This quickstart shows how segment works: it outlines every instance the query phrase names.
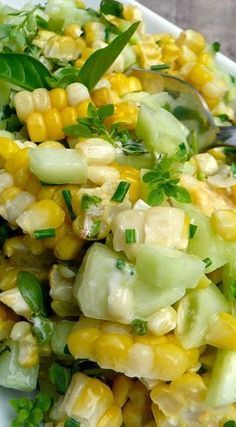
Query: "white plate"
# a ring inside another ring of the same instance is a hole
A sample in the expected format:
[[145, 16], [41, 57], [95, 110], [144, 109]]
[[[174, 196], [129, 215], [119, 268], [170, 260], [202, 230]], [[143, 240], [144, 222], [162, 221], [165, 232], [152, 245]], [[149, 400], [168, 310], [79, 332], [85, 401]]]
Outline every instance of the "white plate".
[[[140, 4], [134, 0], [121, 0], [125, 4], [131, 4], [136, 5], [142, 10], [144, 18], [148, 28], [148, 32], [168, 32], [177, 35], [180, 33], [181, 29], [173, 24], [162, 17], [156, 14], [144, 6]], [[9, 399], [16, 398], [21, 394], [12, 390], [7, 390], [0, 387], [0, 427], [10, 427], [10, 421], [12, 414], [11, 408], [8, 403]], [[217, 56], [217, 61], [220, 67], [227, 72], [236, 75], [236, 63], [231, 60], [225, 56], [219, 53]], [[25, 0], [7, 0], [2, 3], [10, 5], [14, 7], [19, 8], [25, 4]], [[96, 8], [100, 2], [96, 0], [85, 0], [86, 4], [91, 7]], [[39, 1], [34, 0], [34, 3], [38, 3]]]

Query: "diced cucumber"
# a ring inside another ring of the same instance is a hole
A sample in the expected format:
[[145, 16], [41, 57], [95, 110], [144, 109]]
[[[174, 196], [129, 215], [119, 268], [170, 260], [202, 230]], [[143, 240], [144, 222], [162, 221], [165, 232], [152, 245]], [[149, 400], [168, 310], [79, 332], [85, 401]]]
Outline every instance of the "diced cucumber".
[[134, 51], [134, 50], [130, 44], [127, 44], [124, 49], [123, 48], [122, 54], [124, 57], [124, 64], [125, 70], [131, 67], [135, 64], [136, 60], [136, 55]]
[[134, 92], [128, 93], [122, 96], [122, 100], [127, 101], [131, 101], [139, 103], [140, 102], [144, 100], [142, 99], [146, 99], [149, 95], [149, 93], [148, 92], [140, 91], [138, 92]]
[[115, 161], [120, 164], [125, 165], [133, 166], [137, 169], [142, 169], [142, 168], [146, 169], [150, 169], [154, 162], [154, 156], [150, 153], [146, 153], [148, 154], [131, 154], [127, 155], [123, 154], [116, 154], [116, 156]]
[[0, 357], [0, 384], [1, 386], [18, 390], [28, 392], [30, 392], [36, 389], [39, 365], [31, 368], [24, 368], [19, 364], [18, 359], [18, 344], [12, 341], [8, 343], [10, 351], [5, 351]]
[[186, 143], [186, 136], [187, 132], [185, 127], [170, 113], [166, 110], [157, 106], [155, 110], [149, 106], [143, 103], [141, 103], [136, 129], [137, 136], [143, 139], [146, 146], [152, 152], [161, 152], [167, 154], [173, 154], [177, 151], [178, 147], [181, 143]]
[[196, 286], [203, 275], [205, 266], [203, 262], [197, 258], [177, 250], [156, 245], [154, 246], [150, 246], [145, 244], [140, 246], [137, 256], [136, 263], [137, 272], [147, 281], [155, 287], [167, 289], [175, 289], [180, 294], [179, 298], [184, 294], [186, 289], [193, 288]]
[[98, 21], [98, 17], [94, 16], [92, 18], [90, 13], [84, 9], [78, 8], [75, 0], [48, 0], [46, 8], [46, 14], [50, 17], [49, 24], [49, 29], [55, 31], [61, 31], [63, 25], [67, 24], [76, 23], [83, 27], [87, 22], [94, 21]]
[[189, 217], [191, 223], [197, 225], [197, 229], [193, 239], [189, 239], [188, 253], [196, 256], [202, 259], [210, 258], [211, 264], [206, 270], [207, 273], [211, 272], [227, 263], [230, 256], [230, 252], [233, 246], [220, 237], [216, 235], [213, 231], [210, 223], [210, 219], [201, 213], [198, 209], [191, 205], [185, 205], [182, 205], [182, 207]]
[[159, 93], [150, 95], [150, 94], [145, 98], [141, 102], [149, 106], [155, 110], [157, 110], [161, 107], [165, 106], [165, 105], [169, 104], [170, 97], [168, 93], [166, 92], [161, 92]]
[[43, 182], [50, 184], [78, 184], [86, 182], [88, 170], [86, 159], [80, 151], [76, 149], [65, 149], [41, 148], [43, 149], [36, 148], [32, 148], [29, 153], [30, 165], [30, 169], [33, 174]]
[[208, 390], [206, 398], [206, 403], [210, 406], [219, 406], [228, 404], [235, 403], [236, 399], [236, 351], [222, 350], [218, 350], [217, 355], [214, 366], [212, 372]]
[[59, 356], [64, 358], [69, 356], [65, 353], [65, 348], [67, 344], [67, 339], [72, 329], [76, 322], [65, 320], [63, 320], [58, 323], [54, 325], [53, 335], [52, 336], [51, 343], [52, 351]]
[[[136, 318], [146, 319], [158, 310], [179, 300], [185, 294], [186, 288], [194, 288], [204, 273], [204, 263], [196, 258], [176, 250], [159, 247], [151, 247], [143, 244], [138, 252], [137, 269], [126, 261], [121, 254], [115, 252], [96, 242], [87, 252], [77, 277], [74, 289], [74, 293], [83, 313], [87, 316], [101, 319], [117, 321], [124, 323], [129, 323]], [[97, 304], [91, 304], [95, 297]]]
[[208, 324], [212, 317], [213, 316], [221, 312], [229, 312], [229, 305], [227, 301], [216, 285], [212, 283], [206, 289], [196, 289], [188, 292], [188, 293], [181, 301], [178, 308], [178, 320], [176, 334], [184, 348], [191, 348], [198, 347], [205, 344], [205, 339], [208, 329]]

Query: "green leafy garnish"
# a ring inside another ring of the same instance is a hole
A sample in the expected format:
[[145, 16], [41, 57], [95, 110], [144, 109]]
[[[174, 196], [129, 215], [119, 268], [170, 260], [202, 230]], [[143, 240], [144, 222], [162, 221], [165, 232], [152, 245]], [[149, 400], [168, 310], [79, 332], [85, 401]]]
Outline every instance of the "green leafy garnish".
[[70, 383], [71, 379], [71, 374], [70, 370], [65, 367], [62, 366], [57, 363], [53, 363], [49, 370], [49, 378], [52, 383], [56, 386], [58, 393], [64, 395]]
[[76, 68], [71, 66], [66, 66], [68, 67], [61, 68], [55, 72], [52, 76], [47, 78], [47, 82], [51, 89], [52, 88], [58, 88], [56, 87], [62, 88], [66, 88], [69, 84], [80, 81], [79, 80], [79, 78], [80, 70]]
[[64, 426], [65, 427], [80, 427], [80, 422], [77, 421], [72, 418], [69, 418], [65, 421]]
[[116, 188], [115, 192], [112, 197], [111, 199], [112, 201], [120, 203], [123, 202], [124, 199], [130, 187], [130, 183], [126, 181], [120, 181], [117, 188]]
[[87, 59], [85, 63], [82, 67], [80, 71], [80, 80], [88, 89], [90, 91], [95, 87], [104, 74], [110, 67], [122, 51], [129, 41], [139, 26], [139, 21], [131, 26], [127, 30], [116, 37], [106, 48], [100, 49], [96, 51]]
[[131, 323], [131, 333], [135, 335], [141, 335], [139, 336], [146, 335], [148, 330], [147, 328], [148, 322], [140, 319], [134, 319]]
[[34, 314], [39, 315], [45, 313], [43, 294], [41, 285], [37, 278], [31, 273], [27, 271], [22, 271], [18, 273], [17, 281], [17, 285], [20, 292]]
[[97, 109], [93, 104], [90, 103], [87, 110], [88, 117], [84, 118], [78, 118], [78, 124], [65, 127], [64, 130], [67, 135], [74, 138], [81, 136], [84, 137], [89, 137], [102, 136], [109, 140], [111, 139], [110, 133], [106, 126], [105, 127], [104, 121], [107, 117], [111, 116], [114, 112], [114, 105], [112, 104], [105, 105]]
[[170, 65], [166, 64], [159, 64], [157, 65], [153, 65], [149, 68], [153, 71], [160, 71], [165, 70], [170, 68]]
[[81, 200], [81, 207], [82, 211], [86, 211], [87, 210], [92, 206], [98, 206], [102, 201], [103, 200], [99, 197], [94, 195], [95, 196], [90, 196], [89, 194], [85, 193], [84, 193]]
[[225, 422], [223, 426], [224, 427], [236, 427], [236, 421], [232, 420], [228, 420], [230, 421]]
[[10, 404], [14, 409], [17, 415], [14, 419], [11, 424], [12, 427], [38, 427], [42, 421], [46, 421], [45, 417], [47, 413], [52, 405], [53, 401], [51, 397], [46, 393], [39, 393], [34, 399], [30, 399], [25, 397], [18, 399], [14, 400], [10, 400]]
[[43, 87], [48, 87], [47, 80], [51, 75], [47, 68], [38, 60], [30, 56], [24, 54], [16, 53], [0, 53], [0, 79], [6, 81], [26, 90], [32, 90]]
[[191, 199], [190, 195], [186, 189], [178, 184], [180, 180], [180, 176], [182, 169], [182, 163], [188, 160], [188, 153], [184, 144], [181, 144], [177, 153], [171, 157], [165, 156], [153, 166], [152, 170], [148, 172], [143, 175], [142, 179], [144, 183], [148, 184], [148, 191], [147, 202], [152, 206], [157, 206], [161, 204], [165, 199], [165, 197], [170, 198], [172, 197], [181, 203], [191, 203]]
[[124, 258], [117, 258], [116, 263], [116, 268], [122, 271], [126, 271], [129, 272], [130, 275], [134, 275], [134, 269], [132, 265], [127, 262]]
[[221, 47], [220, 43], [217, 41], [216, 41], [212, 43], [211, 46], [212, 50], [216, 53], [220, 51]]
[[106, 14], [112, 15], [121, 18], [123, 17], [123, 12], [124, 8], [123, 4], [116, 0], [102, 0], [100, 4], [100, 9], [101, 13]]
[[216, 116], [219, 120], [220, 119], [221, 122], [231, 121], [228, 115], [226, 114], [220, 114]]
[[136, 229], [126, 229], [125, 232], [125, 240], [127, 244], [134, 244], [136, 241]]
[[35, 230], [34, 233], [34, 237], [38, 240], [40, 240], [48, 238], [52, 238], [56, 237], [56, 230], [53, 228], [51, 228], [49, 229]]

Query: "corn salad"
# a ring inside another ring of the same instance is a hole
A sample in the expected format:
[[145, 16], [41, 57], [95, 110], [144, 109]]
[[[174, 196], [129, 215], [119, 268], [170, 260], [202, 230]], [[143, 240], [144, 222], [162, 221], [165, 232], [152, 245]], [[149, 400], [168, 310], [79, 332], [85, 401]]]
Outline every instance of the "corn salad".
[[[11, 426], [82, 427], [158, 427], [182, 426], [231, 427], [236, 425], [236, 268], [236, 184], [234, 155], [221, 147], [212, 148], [212, 136], [222, 125], [229, 134], [234, 123], [235, 78], [218, 69], [215, 56], [219, 47], [216, 43], [208, 44], [203, 35], [188, 28], [177, 37], [166, 33], [148, 34], [140, 11], [136, 6], [103, 0], [97, 11], [76, 0], [48, 0], [44, 7], [34, 6], [13, 12], [1, 6], [2, 31], [7, 34], [0, 40], [0, 50], [4, 64], [0, 84], [0, 386], [21, 391], [24, 395], [11, 403], [16, 413]], [[193, 85], [203, 98], [211, 111], [215, 126], [207, 124], [201, 109], [184, 98], [184, 93], [153, 90], [131, 70], [134, 66], [178, 77]]]

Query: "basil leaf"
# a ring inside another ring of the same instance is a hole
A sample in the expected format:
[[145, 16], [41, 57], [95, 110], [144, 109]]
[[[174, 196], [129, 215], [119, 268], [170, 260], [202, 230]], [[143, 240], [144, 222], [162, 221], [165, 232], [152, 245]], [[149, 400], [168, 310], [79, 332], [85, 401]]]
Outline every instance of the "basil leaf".
[[123, 16], [123, 12], [124, 8], [123, 4], [116, 0], [102, 0], [100, 5], [100, 9], [101, 13], [108, 14], [122, 18]]
[[33, 313], [38, 314], [44, 312], [43, 301], [43, 295], [40, 283], [36, 277], [31, 273], [27, 271], [22, 271], [18, 274], [17, 281], [17, 285], [21, 294], [29, 306]]
[[122, 51], [129, 41], [139, 26], [139, 21], [131, 26], [127, 30], [116, 37], [106, 48], [100, 49], [96, 51], [87, 59], [85, 63], [82, 67], [80, 71], [80, 80], [88, 89], [90, 91], [94, 88], [104, 74], [110, 67]]
[[30, 56], [18, 53], [0, 53], [0, 79], [7, 81], [21, 88], [28, 90], [32, 90], [43, 87], [48, 87], [48, 84], [46, 78], [50, 78], [51, 75], [47, 68], [39, 61], [37, 59]]

